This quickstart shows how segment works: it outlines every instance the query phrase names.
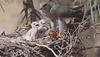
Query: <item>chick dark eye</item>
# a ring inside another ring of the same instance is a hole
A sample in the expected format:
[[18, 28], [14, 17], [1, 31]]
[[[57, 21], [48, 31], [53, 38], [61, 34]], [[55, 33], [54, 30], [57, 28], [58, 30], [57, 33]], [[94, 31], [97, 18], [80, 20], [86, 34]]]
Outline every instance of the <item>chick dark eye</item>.
[[36, 26], [39, 26], [39, 24], [36, 24]]
[[33, 25], [35, 25], [34, 23]]
[[45, 24], [47, 23], [42, 23]]

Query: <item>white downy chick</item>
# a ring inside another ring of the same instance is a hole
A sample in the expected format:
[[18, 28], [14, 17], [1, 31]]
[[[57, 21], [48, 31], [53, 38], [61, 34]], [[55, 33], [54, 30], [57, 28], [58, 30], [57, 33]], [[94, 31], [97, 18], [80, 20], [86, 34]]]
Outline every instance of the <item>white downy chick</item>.
[[39, 21], [39, 25], [37, 35], [38, 35], [37, 38], [41, 38], [45, 36], [46, 36], [46, 31], [47, 33], [48, 27], [46, 25], [46, 21], [42, 19], [42, 20]]
[[32, 22], [31, 25], [32, 28], [29, 30], [23, 38], [27, 40], [31, 40], [36, 38], [36, 35], [38, 30], [38, 26], [39, 26], [38, 22]]

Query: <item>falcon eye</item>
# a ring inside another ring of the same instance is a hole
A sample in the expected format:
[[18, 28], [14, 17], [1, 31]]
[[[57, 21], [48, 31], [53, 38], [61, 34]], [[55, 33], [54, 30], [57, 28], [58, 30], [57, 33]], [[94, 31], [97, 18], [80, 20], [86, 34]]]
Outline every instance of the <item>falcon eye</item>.
[[39, 26], [39, 24], [36, 24], [36, 26]]
[[48, 4], [44, 4], [43, 7], [44, 7]]

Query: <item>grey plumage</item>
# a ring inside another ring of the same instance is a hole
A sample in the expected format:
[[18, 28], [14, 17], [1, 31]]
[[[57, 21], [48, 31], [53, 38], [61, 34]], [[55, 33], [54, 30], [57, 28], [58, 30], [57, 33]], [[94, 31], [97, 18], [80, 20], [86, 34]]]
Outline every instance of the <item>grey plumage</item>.
[[[49, 3], [45, 3], [41, 8], [41, 11], [42, 9], [43, 13], [46, 13], [44, 14], [50, 18], [52, 22], [51, 21], [52, 24], [51, 25], [53, 29], [57, 29], [57, 25], [59, 26], [59, 30], [61, 33], [63, 27], [63, 30], [66, 30], [67, 26], [65, 20], [64, 22], [63, 18], [76, 17], [80, 15], [81, 13], [81, 9], [83, 6], [84, 5], [78, 6], [68, 5], [64, 5], [56, 4], [52, 2], [47, 2]], [[58, 23], [58, 21], [59, 21], [59, 22]]]

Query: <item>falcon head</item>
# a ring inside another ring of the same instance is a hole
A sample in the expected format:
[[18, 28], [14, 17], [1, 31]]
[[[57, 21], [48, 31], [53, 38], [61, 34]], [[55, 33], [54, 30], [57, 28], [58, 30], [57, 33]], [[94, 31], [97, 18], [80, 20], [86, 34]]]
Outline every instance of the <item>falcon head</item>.
[[40, 2], [40, 7], [39, 8], [41, 9], [46, 6], [47, 6], [47, 3], [45, 2], [41, 3]]
[[50, 10], [52, 6], [47, 2], [42, 2], [44, 3], [40, 3], [40, 8], [39, 6], [40, 10], [40, 13], [46, 16], [48, 16], [50, 14]]
[[56, 1], [48, 0], [50, 1], [40, 3], [40, 9], [44, 7], [51, 7], [56, 4]]

